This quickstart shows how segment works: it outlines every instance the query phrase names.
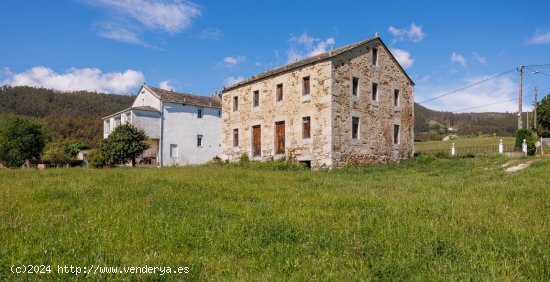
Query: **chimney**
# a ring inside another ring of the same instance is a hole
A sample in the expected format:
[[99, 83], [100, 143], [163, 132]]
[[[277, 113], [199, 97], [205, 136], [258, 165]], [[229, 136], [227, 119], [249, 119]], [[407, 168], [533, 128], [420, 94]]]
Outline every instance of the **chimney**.
[[377, 37], [379, 37], [379, 33], [377, 31], [375, 34], [375, 37], [379, 38]]

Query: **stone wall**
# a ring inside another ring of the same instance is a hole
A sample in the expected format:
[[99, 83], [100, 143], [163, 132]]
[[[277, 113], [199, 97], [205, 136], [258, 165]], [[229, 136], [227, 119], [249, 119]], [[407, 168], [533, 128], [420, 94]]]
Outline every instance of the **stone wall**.
[[[399, 161], [412, 156], [414, 152], [413, 131], [414, 122], [413, 111], [413, 85], [392, 59], [390, 53], [377, 39], [376, 40], [367, 44], [336, 56], [332, 58], [333, 68], [332, 111], [333, 135], [333, 163], [335, 167], [346, 165], [364, 165], [382, 162]], [[359, 138], [352, 139], [352, 116], [360, 117]], [[400, 141], [398, 145], [393, 144], [393, 124], [400, 124]], [[352, 77], [359, 78], [358, 96], [352, 96]], [[378, 83], [378, 101], [372, 101], [372, 82]], [[394, 89], [398, 89], [400, 93], [399, 107], [394, 107], [393, 102]], [[378, 48], [378, 66], [372, 64], [372, 48]]]
[[[330, 59], [305, 66], [232, 89], [223, 93], [222, 102], [222, 139], [223, 157], [232, 161], [237, 160], [243, 153], [252, 156], [252, 126], [261, 125], [261, 157], [256, 159], [264, 159], [283, 157], [275, 155], [275, 122], [285, 121], [285, 152], [288, 157], [289, 153], [298, 160], [310, 160], [313, 167], [331, 166], [331, 109], [331, 64]], [[307, 116], [311, 117], [311, 139], [302, 139], [302, 118]], [[302, 81], [305, 76], [310, 76], [311, 93], [309, 97], [302, 95], [303, 85]], [[283, 102], [276, 102], [276, 88], [279, 83], [283, 83]], [[253, 108], [253, 93], [257, 89], [260, 94], [260, 104], [258, 108]], [[239, 131], [239, 147], [233, 147], [233, 131], [237, 127]], [[239, 107], [237, 112], [233, 112], [233, 99], [237, 95]]]

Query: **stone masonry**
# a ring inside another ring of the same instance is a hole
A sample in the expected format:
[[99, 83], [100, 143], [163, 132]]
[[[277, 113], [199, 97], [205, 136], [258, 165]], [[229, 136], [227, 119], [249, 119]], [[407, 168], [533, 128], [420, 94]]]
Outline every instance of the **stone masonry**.
[[[263, 73], [224, 89], [222, 97], [222, 145], [223, 157], [231, 161], [237, 161], [242, 154], [248, 154], [253, 160], [263, 160], [291, 156], [300, 161], [310, 161], [312, 168], [330, 168], [348, 165], [364, 165], [383, 162], [396, 162], [413, 156], [414, 150], [414, 135], [413, 90], [414, 84], [398, 63], [378, 36], [370, 39], [340, 48]], [[285, 121], [285, 154], [275, 155], [275, 123]], [[252, 126], [261, 127], [261, 156], [252, 158], [253, 142]], [[310, 117], [310, 138], [304, 138], [303, 126], [302, 122], [304, 117]], [[310, 77], [310, 95], [304, 95], [304, 77]], [[357, 136], [352, 138], [353, 117], [359, 120]], [[276, 101], [277, 85], [283, 86], [283, 101]], [[254, 91], [259, 92], [259, 105], [254, 107]], [[377, 83], [377, 98], [373, 100], [373, 83]], [[234, 144], [234, 129], [238, 129], [238, 144]], [[352, 94], [354, 79], [356, 84], [356, 95]], [[376, 66], [373, 62], [373, 52], [377, 53]], [[234, 108], [235, 96], [239, 107]], [[398, 100], [394, 101], [397, 90]], [[393, 136], [396, 129], [398, 136]]]

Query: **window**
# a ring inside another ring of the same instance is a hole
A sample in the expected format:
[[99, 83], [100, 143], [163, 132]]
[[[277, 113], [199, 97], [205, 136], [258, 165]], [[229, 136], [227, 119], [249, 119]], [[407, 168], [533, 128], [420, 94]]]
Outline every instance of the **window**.
[[303, 78], [303, 96], [310, 95], [310, 77], [308, 76]]
[[358, 139], [359, 135], [359, 117], [352, 117], [352, 139]]
[[238, 96], [234, 96], [233, 99], [233, 110], [234, 112], [238, 111]]
[[376, 66], [377, 66], [378, 58], [378, 48], [373, 48], [372, 51], [372, 64]]
[[354, 77], [352, 79], [352, 95], [354, 96], [358, 96], [359, 79], [360, 78]]
[[278, 84], [276, 87], [276, 101], [279, 102], [283, 100], [283, 84]]
[[239, 145], [239, 133], [238, 129], [233, 129], [233, 145], [234, 147], [238, 147]]
[[197, 118], [203, 118], [203, 109], [200, 109], [199, 107], [197, 114]]
[[278, 154], [285, 154], [285, 123], [286, 122], [282, 121], [280, 122], [276, 122], [275, 125], [275, 153]]
[[221, 117], [221, 110], [218, 110], [218, 116]]
[[378, 101], [378, 84], [376, 83], [372, 83], [372, 101]]
[[399, 144], [400, 136], [399, 137], [400, 129], [399, 131], [400, 127], [399, 125], [394, 125], [393, 142], [395, 144]]
[[399, 101], [400, 91], [398, 90], [394, 90], [394, 106], [397, 107], [399, 106]]
[[197, 135], [197, 147], [202, 147], [203, 135]]
[[308, 117], [303, 117], [302, 121], [303, 135], [303, 139], [307, 139], [310, 138], [311, 127], [311, 123], [309, 115]]
[[177, 158], [178, 156], [178, 146], [175, 144], [170, 144], [170, 157], [173, 158]]
[[253, 91], [253, 107], [259, 107], [259, 91], [257, 90], [255, 91]]

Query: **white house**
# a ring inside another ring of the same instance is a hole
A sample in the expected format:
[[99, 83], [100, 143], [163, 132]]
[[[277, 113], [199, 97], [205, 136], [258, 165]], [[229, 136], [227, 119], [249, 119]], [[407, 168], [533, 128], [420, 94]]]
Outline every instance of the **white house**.
[[221, 100], [218, 94], [210, 96], [201, 96], [170, 91], [143, 85], [139, 91], [131, 107], [103, 118], [104, 124], [104, 139], [119, 125], [129, 123], [145, 131], [149, 138], [150, 148], [144, 153], [137, 163], [162, 166], [183, 165], [193, 165], [205, 163], [221, 155]]

